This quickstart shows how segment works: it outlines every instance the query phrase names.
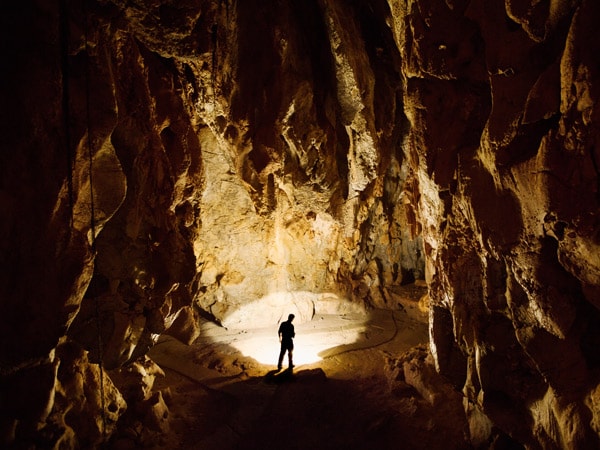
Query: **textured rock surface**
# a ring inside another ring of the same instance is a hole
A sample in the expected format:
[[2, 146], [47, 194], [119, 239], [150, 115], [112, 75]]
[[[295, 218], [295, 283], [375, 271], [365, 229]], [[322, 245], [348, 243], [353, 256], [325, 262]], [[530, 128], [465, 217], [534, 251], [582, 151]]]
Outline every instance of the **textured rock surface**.
[[592, 61], [600, 43], [591, 23], [600, 13], [596, 2], [554, 2], [549, 5], [532, 2], [423, 2], [408, 2], [396, 30], [406, 80], [405, 105], [411, 128], [407, 155], [420, 191], [419, 219], [422, 225], [431, 303], [430, 316], [432, 347], [438, 369], [452, 380], [501, 429], [529, 448], [584, 448], [598, 446], [597, 409], [592, 400], [598, 381], [597, 332], [599, 321], [597, 281], [593, 280], [599, 270], [598, 135], [598, 65]]
[[[436, 369], [463, 392], [473, 442], [485, 442], [489, 422], [529, 448], [588, 448], [599, 445], [598, 356], [600, 312], [598, 101], [600, 36], [594, 31], [600, 12], [596, 1], [459, 0], [238, 2], [226, 0], [45, 2], [33, 0], [6, 7], [0, 22], [8, 69], [1, 71], [3, 148], [0, 158], [0, 205], [5, 214], [0, 226], [1, 398], [27, 398], [19, 406], [0, 400], [2, 443], [97, 442], [98, 405], [73, 392], [56, 396], [69, 376], [89, 371], [83, 389], [93, 389], [101, 379], [115, 422], [125, 409], [109, 379], [93, 369], [101, 357], [106, 370], [139, 363], [157, 335], [168, 330], [185, 342], [198, 334], [193, 322], [196, 307], [228, 326], [244, 327], [274, 321], [294, 307], [300, 320], [308, 320], [316, 309], [375, 307], [396, 308], [394, 288], [425, 276], [429, 285], [431, 347]], [[151, 399], [159, 417], [164, 405], [159, 395]], [[41, 380], [31, 392], [30, 379]], [[64, 411], [83, 411], [75, 418]]]

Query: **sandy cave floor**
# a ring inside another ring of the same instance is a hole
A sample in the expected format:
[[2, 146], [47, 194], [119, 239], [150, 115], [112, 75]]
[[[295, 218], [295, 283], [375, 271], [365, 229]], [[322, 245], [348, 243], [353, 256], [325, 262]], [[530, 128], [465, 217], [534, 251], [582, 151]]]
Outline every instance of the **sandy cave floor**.
[[[156, 442], [156, 448], [167, 449], [371, 449], [397, 449], [444, 448], [444, 424], [435, 422], [413, 397], [397, 397], [390, 394], [384, 371], [386, 358], [394, 358], [416, 345], [426, 343], [428, 338], [426, 313], [419, 308], [416, 297], [402, 302], [399, 311], [372, 310], [368, 317], [327, 315], [315, 316], [311, 322], [296, 325], [294, 372], [276, 370], [279, 347], [277, 328], [253, 330], [226, 330], [208, 322], [203, 323], [201, 337], [193, 345], [187, 346], [168, 336], [162, 336], [149, 355], [165, 371], [165, 377], [157, 377], [155, 388], [167, 393], [166, 400], [169, 407], [169, 432]], [[318, 352], [320, 359], [311, 362]]]

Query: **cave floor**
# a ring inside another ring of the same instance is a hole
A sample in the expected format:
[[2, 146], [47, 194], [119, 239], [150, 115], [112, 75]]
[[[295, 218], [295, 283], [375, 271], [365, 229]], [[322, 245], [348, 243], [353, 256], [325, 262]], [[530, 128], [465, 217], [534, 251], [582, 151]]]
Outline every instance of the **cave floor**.
[[[148, 355], [164, 369], [165, 376], [156, 379], [155, 388], [163, 391], [169, 408], [169, 431], [155, 443], [155, 448], [168, 449], [369, 449], [422, 449], [450, 448], [444, 440], [444, 427], [453, 425], [444, 418], [436, 421], [415, 396], [391, 396], [385, 372], [386, 359], [398, 357], [408, 349], [428, 341], [426, 314], [414, 300], [406, 302], [397, 310], [371, 310], [368, 317], [327, 315], [315, 316], [311, 322], [296, 325], [295, 353], [307, 362], [295, 361], [293, 372], [275, 370], [279, 348], [276, 328], [267, 330], [226, 330], [208, 322], [203, 324], [202, 337], [189, 347], [168, 336], [163, 336]], [[302, 345], [310, 347], [310, 351], [302, 353]], [[317, 351], [321, 359], [311, 362]]]

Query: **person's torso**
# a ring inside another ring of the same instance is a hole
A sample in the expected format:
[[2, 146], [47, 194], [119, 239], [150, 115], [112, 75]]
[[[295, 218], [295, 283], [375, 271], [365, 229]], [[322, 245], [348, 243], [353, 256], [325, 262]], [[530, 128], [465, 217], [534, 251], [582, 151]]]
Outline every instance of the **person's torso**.
[[294, 336], [294, 327], [291, 323], [287, 322], [283, 322], [280, 327], [282, 338], [287, 340], [288, 339], [292, 339]]

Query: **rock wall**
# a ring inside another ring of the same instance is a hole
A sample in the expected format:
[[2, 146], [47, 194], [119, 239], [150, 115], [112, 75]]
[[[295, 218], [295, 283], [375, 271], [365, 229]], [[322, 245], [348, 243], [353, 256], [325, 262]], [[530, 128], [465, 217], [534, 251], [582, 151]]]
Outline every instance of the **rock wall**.
[[[513, 439], [529, 448], [589, 448], [598, 446], [598, 335], [599, 219], [598, 82], [599, 68], [594, 59], [600, 43], [593, 24], [600, 14], [597, 2], [505, 2], [418, 1], [394, 3], [395, 37], [400, 49], [405, 82], [405, 110], [411, 126], [406, 155], [420, 195], [418, 211], [423, 235], [431, 302], [430, 317], [431, 347], [438, 370], [450, 378], [472, 404], [467, 410], [483, 410], [495, 426], [509, 433]], [[479, 415], [473, 415], [472, 428], [476, 428]]]
[[[140, 400], [120, 374], [123, 369], [145, 372], [139, 362], [158, 334], [168, 332], [189, 343], [197, 334], [193, 320], [200, 310], [229, 326], [275, 325], [280, 317], [295, 309], [299, 320], [308, 320], [316, 310], [395, 305], [393, 287], [422, 277], [424, 265], [418, 236], [401, 223], [412, 211], [399, 201], [407, 172], [400, 146], [407, 124], [402, 111], [398, 53], [389, 30], [380, 36], [384, 18], [373, 11], [314, 2], [267, 5], [263, 2], [191, 1], [175, 4], [167, 2], [75, 2], [64, 0], [55, 5], [35, 0], [8, 7], [1, 21], [10, 69], [2, 72], [3, 102], [2, 210], [11, 212], [3, 222], [2, 249], [2, 442], [41, 446], [92, 446], [109, 437], [117, 421]], [[90, 373], [79, 392], [62, 392], [69, 374]], [[111, 417], [99, 417], [99, 405], [110, 407]]]
[[[411, 1], [293, 0], [282, 2], [217, 0], [44, 2], [32, 0], [7, 7], [0, 20], [8, 68], [0, 74], [3, 94], [0, 204], [7, 213], [0, 232], [2, 336], [0, 407], [3, 443], [95, 445], [109, 436], [129, 404], [161, 411], [159, 397], [127, 387], [127, 381], [154, 371], [143, 358], [156, 335], [168, 331], [186, 342], [195, 338], [194, 317], [200, 311], [231, 328], [273, 324], [293, 307], [301, 321], [321, 307], [396, 307], [394, 289], [425, 276], [430, 288], [431, 349], [437, 370], [462, 390], [473, 436], [491, 424], [530, 448], [586, 448], [599, 444], [598, 363], [600, 276], [598, 205], [597, 93], [599, 39], [593, 27], [600, 15], [595, 1]], [[97, 404], [110, 405], [111, 416], [99, 421]]]

